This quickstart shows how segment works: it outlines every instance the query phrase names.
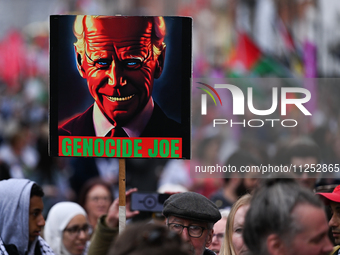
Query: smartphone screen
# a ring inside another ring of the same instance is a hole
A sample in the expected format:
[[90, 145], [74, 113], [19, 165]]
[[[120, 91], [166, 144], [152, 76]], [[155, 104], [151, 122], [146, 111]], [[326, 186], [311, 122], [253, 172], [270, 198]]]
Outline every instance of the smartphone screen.
[[131, 210], [145, 211], [154, 212], [162, 212], [163, 208], [163, 205], [165, 201], [170, 195], [170, 194], [150, 193], [144, 192], [136, 192], [131, 194]]

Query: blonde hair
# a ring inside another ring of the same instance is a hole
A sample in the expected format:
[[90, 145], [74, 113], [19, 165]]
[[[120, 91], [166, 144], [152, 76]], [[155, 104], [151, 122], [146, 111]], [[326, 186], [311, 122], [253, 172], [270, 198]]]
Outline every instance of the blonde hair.
[[[154, 56], [155, 58], [159, 56], [167, 45], [164, 42], [165, 32], [166, 34], [166, 28], [164, 18], [159, 16], [155, 16], [157, 17], [153, 17], [152, 24], [153, 22], [152, 35], [152, 44]], [[83, 56], [85, 52], [85, 30], [84, 28], [88, 25], [90, 21], [87, 17], [91, 17], [95, 19], [106, 18], [110, 16], [95, 16], [81, 15], [77, 15], [75, 19], [73, 28], [73, 32], [77, 40], [74, 44], [78, 53]]]
[[220, 255], [236, 255], [232, 242], [233, 228], [234, 221], [235, 215], [238, 209], [243, 206], [248, 205], [250, 205], [251, 198], [251, 194], [246, 194], [241, 197], [235, 202], [231, 208], [229, 215], [228, 215], [224, 238], [221, 247], [220, 251]]

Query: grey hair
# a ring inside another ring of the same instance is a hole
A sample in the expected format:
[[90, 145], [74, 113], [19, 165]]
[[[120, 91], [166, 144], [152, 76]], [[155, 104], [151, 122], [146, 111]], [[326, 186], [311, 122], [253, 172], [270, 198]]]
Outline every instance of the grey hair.
[[306, 204], [314, 206], [318, 208], [324, 208], [324, 206], [320, 199], [312, 192], [296, 183], [294, 179], [271, 179], [266, 181], [262, 187], [256, 191], [251, 201], [250, 207], [246, 216], [243, 235], [244, 240], [251, 254], [255, 255], [265, 255], [269, 254], [267, 250], [266, 242], [267, 238], [270, 234], [277, 234], [288, 246], [296, 234], [303, 230], [301, 226], [292, 213], [294, 209], [297, 205]]
[[[74, 44], [77, 52], [82, 56], [85, 54], [85, 29], [86, 25], [91, 22], [88, 20], [94, 19], [98, 19], [113, 18], [109, 16], [97, 16], [99, 15], [94, 16], [88, 15], [77, 15], [74, 22], [73, 28], [73, 32], [77, 40]], [[160, 16], [156, 16], [151, 19], [153, 25], [152, 32], [152, 40], [153, 48], [152, 46], [153, 52], [155, 57], [158, 57], [162, 52], [166, 46], [164, 39], [166, 32], [166, 28], [164, 18]], [[125, 18], [121, 17], [117, 16], [114, 18]]]

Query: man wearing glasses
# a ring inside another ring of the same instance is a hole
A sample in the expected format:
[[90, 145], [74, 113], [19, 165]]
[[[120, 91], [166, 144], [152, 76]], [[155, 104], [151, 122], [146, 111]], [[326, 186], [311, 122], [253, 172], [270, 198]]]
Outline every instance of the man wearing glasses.
[[216, 222], [221, 219], [221, 215], [215, 204], [204, 196], [194, 192], [185, 192], [172, 195], [165, 201], [164, 205], [163, 214], [166, 218], [166, 223], [169, 229], [176, 232], [181, 235], [182, 239], [189, 243], [191, 247], [192, 255], [209, 255], [215, 253], [207, 248], [212, 242], [214, 232], [213, 227]]
[[78, 71], [83, 78], [87, 80], [88, 90], [96, 102], [83, 113], [72, 118], [58, 128], [59, 135], [74, 136], [125, 137], [181, 137], [181, 131], [180, 124], [167, 117], [161, 109], [153, 100], [152, 95], [154, 80], [162, 75], [165, 56], [165, 45], [164, 41], [165, 31], [165, 23], [163, 17], [126, 17], [84, 16], [78, 15], [75, 20], [74, 27], [74, 34], [77, 38], [75, 49]]
[[[221, 219], [221, 215], [215, 204], [204, 196], [194, 192], [185, 192], [183, 193], [173, 194], [165, 201], [164, 205], [163, 214], [166, 218], [166, 223], [169, 229], [179, 234], [183, 240], [189, 244], [191, 253], [189, 255], [215, 255], [215, 253], [206, 248], [211, 244], [214, 232], [213, 227], [216, 222]], [[112, 241], [116, 239], [118, 234], [119, 208], [119, 201], [117, 197], [111, 206], [107, 215], [101, 217], [96, 228], [91, 240], [91, 244], [89, 248], [88, 255], [107, 254]], [[130, 209], [131, 193], [136, 192], [138, 189], [131, 189], [126, 192], [126, 219], [131, 218], [139, 214], [139, 211], [131, 211]], [[130, 245], [134, 244], [126, 244]]]

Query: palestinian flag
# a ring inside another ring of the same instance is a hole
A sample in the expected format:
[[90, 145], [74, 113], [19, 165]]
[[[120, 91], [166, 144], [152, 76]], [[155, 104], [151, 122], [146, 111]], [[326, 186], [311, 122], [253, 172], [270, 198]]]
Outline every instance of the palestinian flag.
[[238, 32], [238, 39], [237, 44], [231, 51], [230, 56], [227, 61], [226, 64], [227, 69], [229, 70], [228, 77], [244, 77], [253, 76], [258, 77], [271, 76], [277, 77], [288, 78], [293, 76], [291, 71], [286, 67], [282, 64], [273, 58], [261, 52], [259, 48], [248, 35], [244, 32]]

